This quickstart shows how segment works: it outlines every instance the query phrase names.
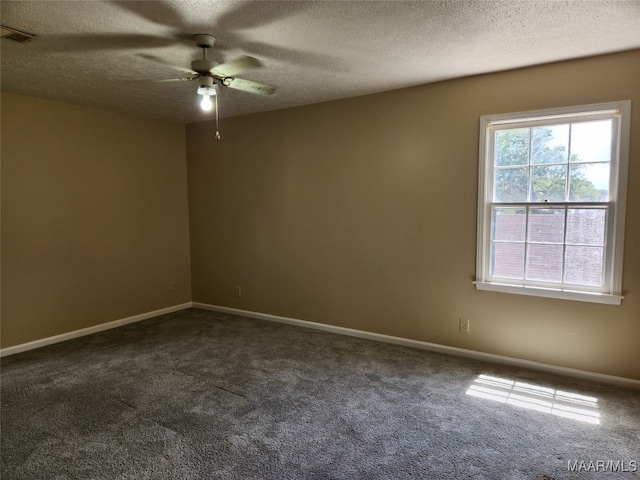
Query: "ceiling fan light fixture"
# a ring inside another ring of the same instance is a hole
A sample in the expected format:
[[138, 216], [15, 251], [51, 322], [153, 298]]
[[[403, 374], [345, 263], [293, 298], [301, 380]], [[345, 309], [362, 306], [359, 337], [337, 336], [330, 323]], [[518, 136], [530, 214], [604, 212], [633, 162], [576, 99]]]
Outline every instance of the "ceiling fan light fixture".
[[213, 108], [213, 103], [211, 99], [212, 96], [216, 96], [217, 94], [216, 87], [211, 78], [210, 85], [203, 84], [198, 88], [197, 93], [202, 96], [200, 104], [202, 110], [209, 113]]
[[217, 92], [215, 85], [208, 87], [202, 87], [202, 86], [198, 88], [197, 93], [200, 95], [214, 96], [218, 93]]

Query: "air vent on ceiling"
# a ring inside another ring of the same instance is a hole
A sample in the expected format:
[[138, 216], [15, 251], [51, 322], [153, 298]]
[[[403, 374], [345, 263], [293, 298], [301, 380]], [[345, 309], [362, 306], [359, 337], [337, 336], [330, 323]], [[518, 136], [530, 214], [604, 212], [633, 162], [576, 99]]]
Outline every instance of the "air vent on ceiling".
[[35, 35], [24, 32], [8, 27], [4, 25], [0, 25], [0, 37], [16, 41], [20, 43], [26, 43], [38, 37]]

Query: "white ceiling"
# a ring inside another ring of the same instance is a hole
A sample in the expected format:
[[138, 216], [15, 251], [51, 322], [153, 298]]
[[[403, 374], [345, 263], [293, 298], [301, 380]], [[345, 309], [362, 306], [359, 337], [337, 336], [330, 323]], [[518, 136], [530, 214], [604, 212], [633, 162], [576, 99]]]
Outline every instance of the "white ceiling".
[[191, 38], [194, 33], [210, 33], [218, 39], [209, 56], [221, 63], [246, 54], [260, 59], [266, 66], [239, 76], [279, 87], [275, 96], [264, 97], [223, 87], [220, 94], [220, 114], [224, 117], [297, 106], [412, 86], [446, 79], [626, 50], [640, 48], [640, 0], [592, 0], [572, 1], [550, 0], [292, 1], [181, 0], [163, 1], [15, 1], [1, 0], [1, 24], [39, 36], [35, 40], [23, 44], [1, 38], [1, 83], [3, 91], [181, 122], [192, 122], [211, 118], [197, 107], [196, 82], [153, 83], [154, 79], [180, 78], [180, 73], [138, 55], [149, 54], [186, 67], [202, 54]]

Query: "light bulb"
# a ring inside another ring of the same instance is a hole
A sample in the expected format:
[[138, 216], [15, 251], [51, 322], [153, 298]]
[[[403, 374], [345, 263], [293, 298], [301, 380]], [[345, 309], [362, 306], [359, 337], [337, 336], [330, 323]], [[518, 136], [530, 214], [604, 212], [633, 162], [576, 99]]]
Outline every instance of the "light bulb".
[[208, 112], [212, 110], [213, 108], [213, 104], [209, 95], [210, 94], [202, 94], [202, 99], [200, 103], [202, 110]]

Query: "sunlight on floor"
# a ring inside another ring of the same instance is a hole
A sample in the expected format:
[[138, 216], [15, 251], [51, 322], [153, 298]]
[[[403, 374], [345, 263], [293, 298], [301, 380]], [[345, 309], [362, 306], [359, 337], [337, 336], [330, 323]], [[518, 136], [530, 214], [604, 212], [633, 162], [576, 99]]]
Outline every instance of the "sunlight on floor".
[[598, 410], [597, 398], [576, 394], [539, 386], [486, 375], [479, 375], [466, 392], [469, 395], [504, 403], [593, 424], [600, 425], [600, 414]]

